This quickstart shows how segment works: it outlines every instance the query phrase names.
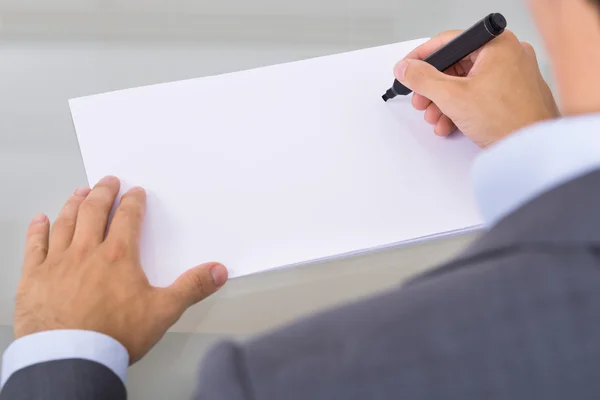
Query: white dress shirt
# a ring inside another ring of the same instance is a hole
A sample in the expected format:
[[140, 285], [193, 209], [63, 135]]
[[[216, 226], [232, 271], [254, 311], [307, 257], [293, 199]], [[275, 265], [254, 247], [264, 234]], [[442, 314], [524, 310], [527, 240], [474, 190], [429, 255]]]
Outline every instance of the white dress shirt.
[[[490, 227], [530, 200], [567, 182], [600, 168], [600, 114], [595, 114], [543, 122], [523, 129], [517, 132], [483, 152], [478, 157], [472, 169], [474, 191], [484, 219]], [[75, 330], [57, 330], [37, 333], [18, 339], [10, 345], [3, 355], [0, 384], [1, 388], [11, 375], [21, 369], [38, 363], [63, 359], [85, 359], [105, 365], [125, 382], [129, 359], [127, 351], [119, 342], [105, 335], [95, 332]]]

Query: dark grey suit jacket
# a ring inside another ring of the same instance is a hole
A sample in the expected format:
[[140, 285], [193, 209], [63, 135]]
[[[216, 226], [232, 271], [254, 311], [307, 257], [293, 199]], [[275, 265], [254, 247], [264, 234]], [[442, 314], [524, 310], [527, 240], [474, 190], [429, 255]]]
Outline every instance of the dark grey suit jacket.
[[[535, 199], [505, 219], [457, 259], [436, 270], [416, 278], [402, 288], [309, 318], [246, 344], [222, 343], [211, 351], [201, 367], [197, 398], [211, 400], [273, 400], [458, 399], [508, 399], [512, 400], [553, 399], [599, 399], [600, 392], [600, 172], [596, 172], [564, 185]], [[0, 399], [124, 399], [126, 391], [116, 376], [102, 366], [86, 361], [68, 360], [37, 365], [17, 372], [8, 380]]]

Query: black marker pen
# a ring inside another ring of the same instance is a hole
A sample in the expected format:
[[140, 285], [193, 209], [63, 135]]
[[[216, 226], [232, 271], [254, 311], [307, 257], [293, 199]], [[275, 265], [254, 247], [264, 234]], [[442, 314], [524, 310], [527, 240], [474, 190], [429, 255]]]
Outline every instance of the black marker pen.
[[[444, 71], [459, 62], [466, 57], [483, 46], [503, 32], [507, 26], [507, 22], [503, 15], [498, 13], [493, 13], [486, 17], [423, 60], [433, 66], [440, 71]], [[408, 95], [412, 91], [395, 79], [393, 86], [382, 97], [385, 102], [399, 95]]]

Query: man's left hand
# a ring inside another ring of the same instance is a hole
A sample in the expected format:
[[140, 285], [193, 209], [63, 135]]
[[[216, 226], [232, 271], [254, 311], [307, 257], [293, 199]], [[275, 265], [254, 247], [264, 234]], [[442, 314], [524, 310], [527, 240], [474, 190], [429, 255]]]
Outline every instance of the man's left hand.
[[141, 188], [133, 188], [124, 195], [107, 232], [109, 215], [121, 185], [116, 177], [105, 177], [92, 190], [85, 188], [77, 190], [68, 200], [51, 229], [49, 219], [43, 214], [33, 219], [28, 229], [22, 275], [16, 299], [15, 322], [15, 334], [17, 338], [37, 332], [60, 329], [89, 330], [109, 335], [121, 343], [128, 351], [131, 364], [141, 359], [179, 318], [187, 308], [217, 291], [227, 280], [227, 269], [219, 263], [208, 263], [189, 270], [168, 288], [158, 288], [150, 286], [140, 263], [140, 237], [146, 201], [145, 191]]

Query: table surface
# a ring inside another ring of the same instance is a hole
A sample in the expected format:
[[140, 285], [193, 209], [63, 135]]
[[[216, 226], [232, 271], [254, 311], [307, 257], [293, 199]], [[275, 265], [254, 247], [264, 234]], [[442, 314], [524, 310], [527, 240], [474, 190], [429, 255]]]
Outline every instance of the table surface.
[[[4, 189], [0, 204], [0, 351], [12, 340], [12, 305], [19, 277], [23, 239], [29, 219], [42, 210], [53, 217], [74, 188], [87, 184], [67, 104], [69, 98], [143, 85], [202, 76], [290, 61], [433, 35], [442, 30], [467, 27], [490, 12], [504, 12], [512, 30], [541, 50], [540, 43], [522, 0], [506, 0], [498, 8], [498, 2], [489, 0], [368, 0], [307, 0], [287, 2], [276, 0], [230, 0], [215, 2], [184, 0], [54, 0], [3, 0], [0, 4], [0, 178]], [[148, 357], [131, 369], [128, 385], [131, 398], [164, 398], [168, 395], [185, 398], [191, 394], [197, 362], [213, 340], [230, 336], [241, 338], [259, 333], [312, 312], [389, 288], [453, 255], [474, 237], [467, 235], [288, 270], [275, 271], [232, 281], [217, 295], [189, 311]], [[545, 72], [546, 58], [542, 50], [538, 56]]]

